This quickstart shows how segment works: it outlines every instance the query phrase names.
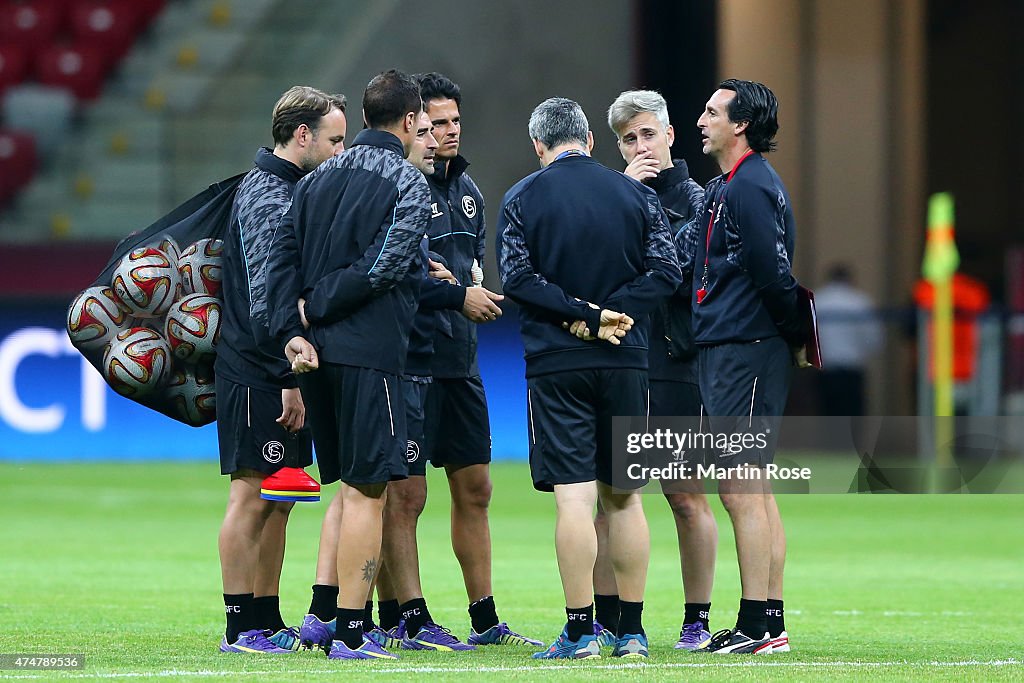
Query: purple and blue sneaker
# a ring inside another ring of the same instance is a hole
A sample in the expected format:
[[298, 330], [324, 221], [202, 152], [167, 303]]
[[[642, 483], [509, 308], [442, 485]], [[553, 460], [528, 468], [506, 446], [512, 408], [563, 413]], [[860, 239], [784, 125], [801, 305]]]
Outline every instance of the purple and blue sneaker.
[[674, 645], [674, 649], [683, 650], [694, 651], [698, 649], [711, 638], [711, 634], [706, 628], [704, 622], [699, 621], [683, 625], [678, 642]]
[[362, 644], [354, 650], [348, 647], [343, 641], [337, 640], [333, 641], [328, 654], [328, 658], [333, 660], [344, 659], [398, 659], [397, 655], [392, 654], [380, 646], [364, 634]]
[[220, 644], [220, 652], [225, 653], [284, 654], [291, 654], [292, 650], [284, 649], [277, 646], [268, 639], [269, 631], [257, 630], [252, 630], [239, 633], [238, 638], [234, 643], [229, 644], [225, 635]]
[[395, 649], [400, 647], [402, 640], [402, 636], [399, 630], [400, 627], [396, 627], [390, 631], [386, 630], [379, 626], [374, 626], [371, 630], [366, 633], [366, 636], [384, 649]]
[[600, 647], [613, 647], [616, 642], [616, 635], [604, 627], [598, 622], [594, 621], [594, 634], [597, 638]]
[[475, 646], [490, 645], [525, 645], [535, 647], [543, 647], [542, 641], [529, 638], [511, 630], [504, 621], [479, 634], [471, 628], [471, 632], [467, 641], [469, 645]]
[[600, 646], [596, 635], [582, 635], [578, 641], [569, 640], [567, 630], [563, 629], [558, 638], [546, 650], [532, 654], [533, 659], [571, 659], [600, 658]]
[[400, 623], [397, 630], [403, 632], [402, 649], [413, 650], [458, 651], [476, 650], [475, 645], [468, 645], [462, 642], [447, 629], [432, 622], [427, 622], [412, 638], [405, 630], [404, 623]]
[[301, 646], [307, 649], [311, 649], [315, 646], [327, 651], [331, 648], [336, 630], [336, 619], [326, 622], [320, 621], [315, 615], [306, 614], [299, 631], [299, 639]]

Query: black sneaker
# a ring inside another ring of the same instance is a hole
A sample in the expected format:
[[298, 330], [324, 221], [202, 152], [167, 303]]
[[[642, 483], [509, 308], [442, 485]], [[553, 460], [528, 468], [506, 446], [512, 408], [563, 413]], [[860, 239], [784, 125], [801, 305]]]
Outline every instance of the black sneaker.
[[772, 640], [767, 632], [759, 639], [753, 639], [737, 629], [724, 629], [715, 633], [711, 638], [698, 652], [706, 652], [722, 654], [770, 654], [772, 650]]

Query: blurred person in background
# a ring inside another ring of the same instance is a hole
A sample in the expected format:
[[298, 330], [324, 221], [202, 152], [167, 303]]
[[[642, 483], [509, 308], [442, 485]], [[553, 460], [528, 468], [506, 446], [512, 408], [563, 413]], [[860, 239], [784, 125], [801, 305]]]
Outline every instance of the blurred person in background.
[[824, 354], [822, 371], [819, 380], [822, 414], [829, 416], [861, 416], [865, 414], [865, 377], [869, 363], [881, 349], [884, 342], [884, 330], [873, 303], [869, 296], [854, 285], [852, 273], [848, 265], [840, 263], [830, 267], [825, 284], [815, 292], [815, 303], [818, 320], [820, 344]]

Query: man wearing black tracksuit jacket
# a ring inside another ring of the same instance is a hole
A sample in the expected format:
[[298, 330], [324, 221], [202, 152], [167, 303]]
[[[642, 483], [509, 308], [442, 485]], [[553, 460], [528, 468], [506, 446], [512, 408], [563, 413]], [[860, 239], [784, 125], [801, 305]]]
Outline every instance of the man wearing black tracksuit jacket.
[[778, 102], [768, 87], [751, 81], [727, 80], [720, 84], [698, 121], [704, 153], [714, 158], [724, 174], [707, 184], [704, 214], [685, 231], [682, 252], [683, 270], [692, 280], [693, 328], [699, 351], [701, 393], [713, 432], [762, 436], [756, 447], [729, 453], [710, 454], [711, 464], [738, 475], [719, 480], [719, 495], [734, 525], [743, 591], [736, 627], [717, 632], [703, 649], [723, 653], [767, 653], [790, 650], [783, 614], [782, 585], [786, 537], [769, 481], [756, 476], [773, 460], [780, 418], [785, 407], [794, 359], [806, 338], [797, 305], [798, 284], [792, 272], [796, 228], [790, 198], [777, 173], [762, 155], [775, 148]]
[[[416, 136], [422, 106], [418, 83], [408, 75], [392, 70], [374, 77], [363, 96], [363, 115], [368, 127], [357, 136], [351, 149], [319, 167], [297, 185], [292, 207], [280, 226], [268, 268], [272, 307], [272, 331], [282, 342], [310, 408], [309, 417], [324, 482], [340, 480], [343, 513], [338, 538], [338, 569], [339, 593], [335, 636], [329, 655], [333, 659], [371, 659], [395, 657], [363, 635], [365, 603], [380, 560], [382, 514], [387, 481], [407, 477], [405, 415], [399, 380], [405, 368], [409, 332], [417, 306], [423, 265], [419, 247], [429, 219], [429, 189], [420, 171], [405, 161]], [[305, 299], [304, 315], [310, 329], [305, 329], [299, 299]]]
[[[704, 194], [703, 188], [690, 177], [685, 159], [672, 159], [671, 150], [675, 134], [664, 97], [655, 90], [634, 90], [621, 93], [608, 108], [608, 125], [615, 134], [618, 148], [626, 164], [625, 174], [655, 190], [672, 224], [674, 234], [701, 213]], [[693, 650], [710, 637], [709, 618], [717, 542], [717, 524], [699, 481], [662, 481], [661, 486], [672, 511], [676, 529], [685, 597], [683, 623], [675, 649]], [[652, 313], [648, 376], [650, 383], [650, 417], [699, 416], [702, 406], [698, 382], [697, 353], [692, 334], [689, 287], [681, 287]], [[606, 554], [600, 551], [595, 573], [595, 617], [602, 631], [616, 632], [618, 619], [618, 597], [611, 566]], [[599, 505], [595, 520], [601, 548], [607, 545], [607, 519]]]
[[613, 416], [644, 416], [647, 410], [648, 314], [680, 284], [679, 268], [666, 217], [653, 190], [594, 161], [589, 155], [594, 140], [582, 108], [570, 99], [552, 98], [540, 104], [531, 115], [529, 131], [542, 168], [506, 192], [499, 218], [498, 261], [505, 294], [520, 304], [520, 329], [525, 349], [531, 472], [536, 489], [555, 493], [557, 516], [557, 558], [566, 601], [567, 628], [539, 658], [585, 658], [600, 654], [593, 621], [593, 577], [598, 539], [591, 520], [599, 496], [610, 522], [609, 546], [620, 596], [620, 621], [613, 656], [648, 656], [641, 616], [650, 538], [638, 493], [612, 490], [611, 428]]
[[489, 524], [491, 439], [488, 409], [477, 360], [477, 325], [494, 321], [502, 314], [497, 304], [503, 298], [481, 286], [486, 234], [483, 195], [466, 171], [469, 164], [458, 152], [461, 141], [461, 92], [457, 84], [441, 74], [429, 73], [418, 76], [423, 100], [438, 145], [433, 173], [427, 177], [431, 190], [431, 216], [429, 249], [443, 258], [465, 296], [461, 311], [449, 310], [438, 313], [431, 364], [432, 381], [426, 393], [424, 435], [427, 456], [434, 467], [445, 467], [451, 495], [451, 524], [452, 546], [463, 573], [468, 599], [471, 624], [470, 643], [505, 642], [511, 632], [505, 633], [497, 614], [492, 588], [490, 528]]
[[217, 424], [222, 473], [231, 475], [230, 497], [219, 539], [227, 629], [220, 651], [231, 653], [261, 652], [278, 654], [291, 652], [298, 646], [295, 630], [286, 627], [279, 612], [278, 591], [290, 502], [272, 502], [260, 498], [263, 479], [284, 467], [304, 467], [312, 462], [309, 430], [304, 428], [304, 405], [289, 364], [271, 335], [266, 266], [275, 233], [292, 200], [295, 184], [309, 171], [344, 148], [346, 130], [345, 99], [305, 86], [296, 86], [283, 93], [272, 113], [273, 150], [262, 148], [256, 153], [255, 166], [243, 179], [234, 200], [224, 240], [222, 271], [222, 321], [216, 362]]

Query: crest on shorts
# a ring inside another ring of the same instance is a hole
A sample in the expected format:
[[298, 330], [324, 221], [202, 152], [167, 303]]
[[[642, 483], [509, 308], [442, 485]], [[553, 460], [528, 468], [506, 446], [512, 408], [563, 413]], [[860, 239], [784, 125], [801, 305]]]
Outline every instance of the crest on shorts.
[[463, 211], [467, 218], [471, 219], [475, 217], [477, 210], [475, 199], [469, 195], [464, 195], [461, 202]]
[[420, 453], [420, 447], [414, 440], [407, 440], [407, 451], [406, 456], [408, 464], [415, 462], [419, 459]]
[[284, 457], [284, 448], [282, 443], [278, 441], [269, 441], [264, 444], [262, 451], [263, 458], [269, 463], [274, 464], [281, 462]]

